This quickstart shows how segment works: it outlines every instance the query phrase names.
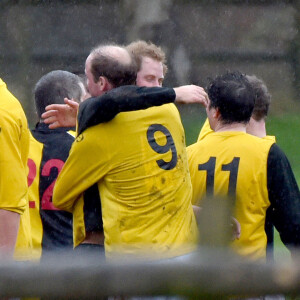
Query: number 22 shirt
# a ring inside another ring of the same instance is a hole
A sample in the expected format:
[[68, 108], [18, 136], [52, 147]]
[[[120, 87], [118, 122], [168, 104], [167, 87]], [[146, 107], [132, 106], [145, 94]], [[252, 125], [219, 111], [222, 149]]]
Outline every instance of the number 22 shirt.
[[32, 227], [32, 234], [35, 259], [40, 257], [41, 253], [61, 249], [73, 250], [72, 221], [72, 215], [67, 212], [59, 210], [52, 204], [52, 194], [54, 185], [59, 172], [60, 172], [69, 153], [69, 150], [74, 140], [74, 133], [68, 130], [72, 128], [61, 128], [53, 130], [49, 129], [48, 125], [39, 122], [36, 127], [32, 132], [33, 137], [31, 137], [28, 165], [29, 169], [28, 179], [29, 191], [29, 202]]

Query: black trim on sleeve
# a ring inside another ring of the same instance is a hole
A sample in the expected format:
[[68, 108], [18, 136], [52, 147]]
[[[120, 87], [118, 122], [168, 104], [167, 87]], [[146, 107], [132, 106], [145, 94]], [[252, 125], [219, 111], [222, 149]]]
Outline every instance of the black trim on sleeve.
[[78, 134], [80, 134], [89, 127], [112, 120], [118, 113], [146, 109], [153, 106], [159, 106], [167, 103], [171, 103], [175, 101], [176, 95], [174, 89], [170, 88], [155, 87], [149, 88], [150, 87], [127, 86], [123, 86], [112, 90], [99, 97], [88, 99], [81, 103], [79, 107], [78, 118]]
[[266, 254], [267, 261], [274, 261], [274, 227], [272, 221], [272, 206], [271, 206], [267, 209], [266, 214], [265, 226], [265, 230], [267, 237], [267, 256]]
[[103, 226], [102, 215], [101, 202], [97, 183], [93, 185], [84, 192], [84, 216], [85, 228], [86, 232], [90, 232], [99, 231], [103, 232]]
[[269, 210], [272, 222], [279, 233], [282, 241], [287, 246], [292, 247], [300, 245], [300, 192], [289, 162], [286, 156], [277, 144], [273, 144], [270, 149], [268, 157], [267, 168], [267, 182], [269, 197], [271, 203], [271, 207]]

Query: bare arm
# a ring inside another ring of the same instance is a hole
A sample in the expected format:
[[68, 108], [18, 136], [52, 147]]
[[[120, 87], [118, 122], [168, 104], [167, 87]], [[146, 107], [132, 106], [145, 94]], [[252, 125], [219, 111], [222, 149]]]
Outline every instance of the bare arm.
[[205, 106], [207, 105], [208, 101], [208, 96], [204, 89], [201, 87], [194, 85], [184, 85], [186, 86], [181, 86], [173, 89], [175, 90], [176, 96], [175, 102], [178, 103], [188, 104], [197, 103], [201, 104]]
[[20, 214], [11, 211], [0, 209], [0, 250], [1, 254], [7, 256], [12, 257], [14, 252], [20, 221]]

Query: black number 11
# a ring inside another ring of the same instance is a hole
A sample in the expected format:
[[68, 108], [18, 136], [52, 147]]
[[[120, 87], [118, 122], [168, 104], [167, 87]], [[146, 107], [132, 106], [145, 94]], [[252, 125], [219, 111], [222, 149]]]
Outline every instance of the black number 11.
[[[215, 173], [216, 157], [210, 157], [208, 161], [206, 163], [198, 165], [198, 169], [199, 171], [204, 170], [207, 172], [206, 181], [206, 192], [207, 196], [212, 196], [214, 193], [214, 179]], [[226, 164], [222, 164], [222, 171], [229, 171], [230, 173], [229, 177], [228, 194], [232, 196], [235, 196], [236, 192], [236, 186], [237, 182], [238, 170], [240, 158], [238, 157], [234, 157], [232, 161], [230, 163]]]

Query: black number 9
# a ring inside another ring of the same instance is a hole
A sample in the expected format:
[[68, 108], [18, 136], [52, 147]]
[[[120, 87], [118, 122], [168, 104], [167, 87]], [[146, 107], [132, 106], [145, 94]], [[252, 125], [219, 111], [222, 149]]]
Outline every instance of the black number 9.
[[[159, 167], [165, 170], [170, 170], [174, 168], [176, 166], [177, 162], [177, 153], [173, 138], [170, 132], [167, 128], [160, 124], [153, 124], [148, 128], [147, 133], [147, 139], [149, 144], [154, 151], [160, 154], [164, 154], [171, 150], [172, 154], [172, 158], [171, 161], [167, 162], [162, 159], [156, 161]], [[165, 135], [167, 140], [165, 145], [159, 145], [156, 141], [154, 136], [157, 131], [161, 132]]]

